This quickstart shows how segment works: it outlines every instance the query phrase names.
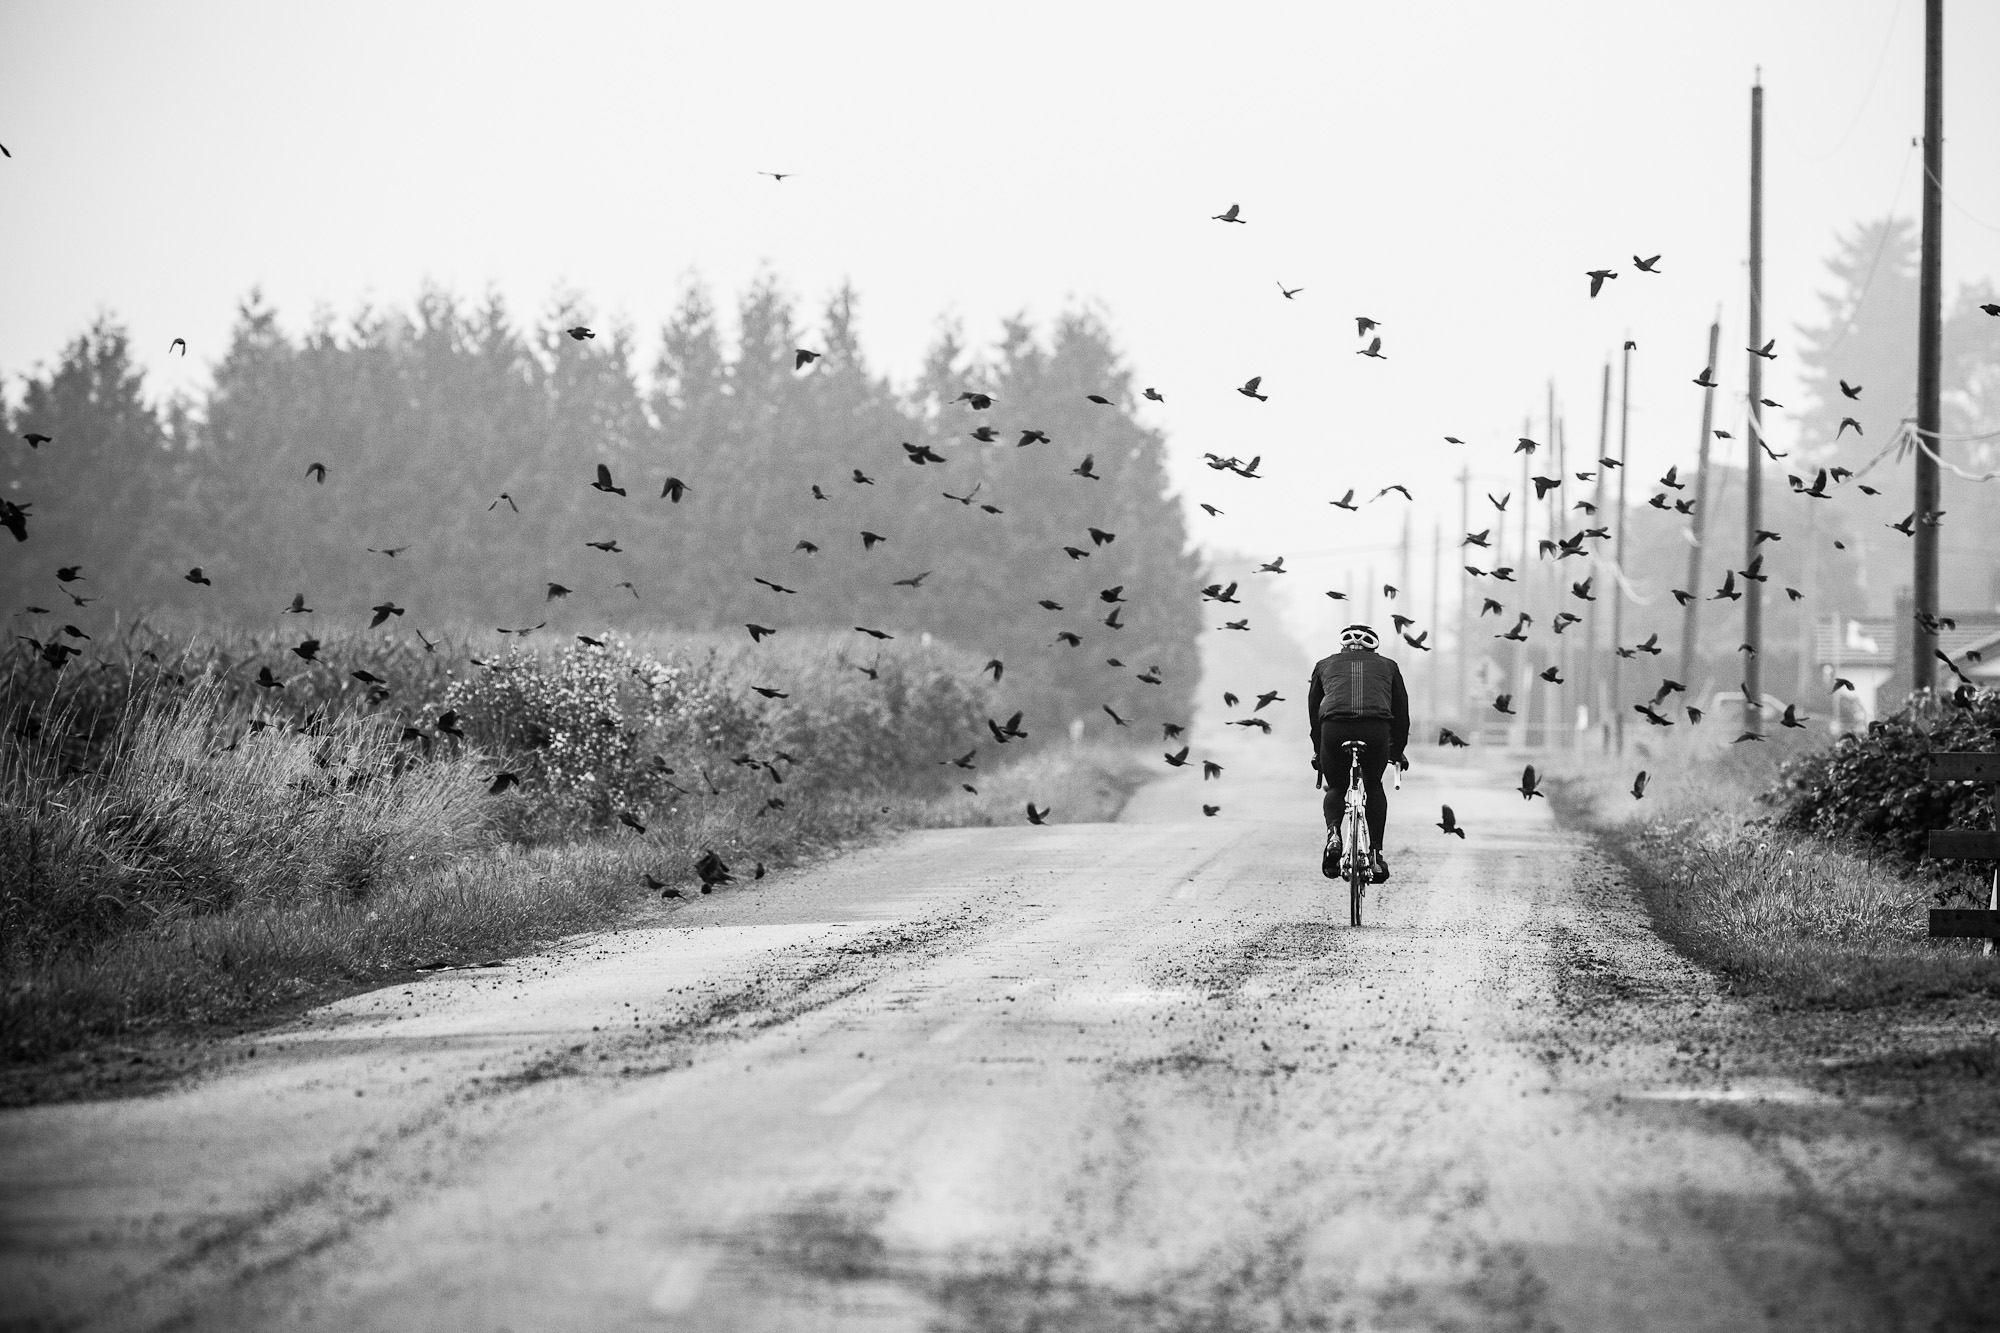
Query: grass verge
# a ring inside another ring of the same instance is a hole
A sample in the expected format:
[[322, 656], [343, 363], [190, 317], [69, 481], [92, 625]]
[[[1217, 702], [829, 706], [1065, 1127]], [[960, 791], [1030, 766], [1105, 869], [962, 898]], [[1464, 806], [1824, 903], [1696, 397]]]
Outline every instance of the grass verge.
[[[1770, 794], [1777, 786], [1781, 744], [1718, 748], [1700, 741], [1661, 743], [1622, 765], [1595, 756], [1572, 759], [1552, 773], [1558, 816], [1596, 833], [1639, 883], [1660, 932], [1696, 960], [1714, 968], [1741, 990], [1791, 1005], [1852, 1009], [1955, 996], [2000, 996], [2000, 958], [1983, 957], [1976, 941], [1932, 941], [1925, 936], [1931, 906], [1969, 904], [1975, 877], [1907, 870], [1890, 856], [1852, 849], [1817, 836], [1776, 827]], [[1640, 770], [1649, 776], [1643, 799], [1630, 792]]]

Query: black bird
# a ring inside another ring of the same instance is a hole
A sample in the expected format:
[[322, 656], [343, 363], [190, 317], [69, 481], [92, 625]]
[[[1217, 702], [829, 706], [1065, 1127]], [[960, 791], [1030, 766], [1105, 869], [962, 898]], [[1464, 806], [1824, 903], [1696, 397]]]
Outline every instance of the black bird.
[[794, 358], [794, 370], [801, 369], [820, 358], [822, 354], [818, 352], [805, 349], [795, 349]]
[[1047, 816], [1051, 813], [1053, 807], [1044, 807], [1038, 811], [1034, 804], [1031, 800], [1026, 803], [1026, 816], [1029, 823], [1038, 826], [1046, 823]]
[[1776, 360], [1774, 351], [1776, 338], [1768, 340], [1761, 348], [1745, 348], [1753, 354], [1763, 359]]
[[864, 551], [872, 550], [873, 546], [878, 543], [885, 542], [886, 538], [871, 531], [863, 530], [860, 534], [864, 547]]
[[1000, 681], [1004, 672], [1004, 664], [998, 658], [990, 660], [982, 670], [991, 672], [996, 684]]
[[968, 433], [970, 437], [982, 443], [996, 443], [998, 438], [994, 427], [990, 425], [983, 425]]
[[1108, 544], [1116, 540], [1116, 534], [1094, 527], [1089, 527], [1087, 531], [1094, 547]]
[[171, 342], [169, 348], [170, 354], [178, 349], [182, 357], [185, 358], [187, 347], [186, 339], [182, 337], [176, 337]]
[[1452, 807], [1448, 805], [1442, 805], [1441, 820], [1437, 825], [1445, 835], [1454, 835], [1464, 839], [1465, 833], [1462, 827], [1458, 825]]
[[1093, 393], [1086, 395], [1087, 400], [1095, 404], [1108, 406], [1113, 405], [1110, 399], [1102, 395]]
[[1375, 359], [1387, 359], [1381, 351], [1382, 339], [1378, 336], [1373, 338], [1367, 348], [1360, 350], [1355, 354]]
[[545, 600], [552, 601], [569, 595], [572, 590], [558, 582], [547, 582], [547, 592]]
[[489, 506], [489, 512], [495, 509], [501, 501], [505, 501], [513, 512], [518, 513], [519, 509], [511, 495], [503, 491]]
[[986, 393], [967, 390], [961, 393], [955, 402], [965, 402], [970, 403], [973, 410], [980, 411], [990, 409], [994, 401], [992, 397]]
[[1212, 220], [1219, 220], [1229, 223], [1247, 224], [1246, 220], [1240, 217], [1240, 205], [1232, 203], [1222, 214], [1212, 215]]
[[608, 553], [621, 553], [622, 549], [615, 538], [607, 541], [597, 541], [585, 542], [586, 546]]
[[1303, 287], [1299, 287], [1287, 289], [1282, 282], [1282, 280], [1277, 280], [1277, 284], [1283, 297], [1288, 300], [1293, 299], [1297, 293], [1303, 290]]
[[1525, 800], [1544, 795], [1539, 788], [1539, 782], [1535, 768], [1532, 764], [1528, 764], [1524, 768], [1518, 789]]
[[989, 718], [985, 722], [997, 743], [1004, 745], [1013, 739], [1025, 739], [1028, 735], [1020, 726], [1023, 716], [1022, 712], [1018, 711], [1003, 723], [999, 723]]
[[709, 893], [713, 888], [733, 883], [733, 875], [726, 863], [711, 849], [705, 849], [694, 865], [695, 872], [702, 884], [702, 893]]
[[1092, 469], [1093, 465], [1093, 455], [1087, 455], [1078, 467], [1071, 469], [1072, 474], [1092, 480], [1101, 479]]
[[760, 577], [753, 576], [753, 582], [757, 583], [768, 588], [777, 593], [786, 594], [796, 594], [797, 590]]
[[878, 630], [860, 626], [854, 626], [855, 630], [870, 636], [878, 640], [889, 640], [895, 638], [892, 634]]
[[1180, 750], [1163, 755], [1168, 766], [1179, 767], [1185, 766], [1190, 747], [1184, 745]]
[[189, 570], [187, 574], [183, 576], [186, 581], [194, 584], [210, 586], [212, 581], [205, 575], [201, 566], [195, 566]]
[[1439, 746], [1449, 746], [1453, 748], [1466, 748], [1470, 743], [1449, 729], [1441, 727], [1438, 742]]
[[1353, 512], [1358, 512], [1358, 506], [1352, 502], [1355, 494], [1354, 489], [1349, 489], [1342, 498], [1328, 502], [1334, 506]]
[[53, 437], [43, 433], [30, 431], [20, 437], [30, 445], [31, 449], [37, 449], [42, 444], [51, 442]]
[[1121, 716], [1107, 704], [1100, 705], [1105, 712], [1109, 715], [1117, 726], [1124, 727], [1129, 725], [1128, 721]]
[[922, 582], [933, 571], [924, 571], [918, 575], [894, 581], [892, 586], [905, 586], [915, 589], [921, 587]]
[[1655, 267], [1662, 256], [1657, 254], [1649, 258], [1643, 259], [1635, 255], [1633, 261], [1635, 268], [1639, 271], [1658, 274], [1659, 270]]
[[594, 331], [585, 326], [577, 325], [564, 331], [574, 340], [581, 341], [595, 338]]
[[314, 477], [317, 484], [324, 484], [327, 473], [327, 466], [321, 462], [315, 462], [308, 465], [305, 471], [306, 475]]
[[1861, 394], [1863, 385], [1850, 385], [1843, 379], [1838, 381], [1840, 392], [1847, 398], [1851, 400], [1857, 400]]
[[1509, 716], [1514, 715], [1511, 706], [1512, 694], [1504, 693], [1497, 696], [1492, 705], [1496, 711]]
[[596, 466], [596, 480], [591, 483], [591, 487], [605, 493], [627, 496], [627, 492], [624, 488], [618, 487], [613, 481], [612, 475], [607, 465], [601, 463]]
[[1357, 337], [1367, 336], [1369, 332], [1379, 326], [1379, 321], [1365, 316], [1354, 317], [1357, 327]]
[[1143, 390], [1143, 397], [1151, 401], [1161, 402], [1165, 401], [1164, 395], [1160, 394], [1155, 388], [1148, 387]]
[[373, 614], [369, 628], [376, 628], [383, 624], [392, 616], [402, 616], [407, 609], [386, 601], [372, 608]]
[[1642, 770], [1637, 774], [1630, 792], [1635, 800], [1643, 798], [1649, 778], [1648, 771]]
[[[692, 488], [680, 478], [671, 476], [665, 480], [661, 494], [661, 498], [668, 498], [673, 503], [678, 504], [684, 494], [691, 492]], [[818, 487], [814, 486], [814, 491], [818, 493]]]
[[754, 643], [761, 642], [762, 638], [776, 633], [776, 629], [755, 624], [746, 623], [745, 628], [749, 633]]
[[1050, 443], [1050, 438], [1045, 432], [1034, 429], [1024, 429], [1021, 433], [1021, 437], [1017, 444], [1017, 448], [1036, 443]]
[[1262, 376], [1256, 376], [1251, 378], [1242, 386], [1237, 389], [1238, 394], [1262, 401], [1267, 401], [1269, 396], [1258, 392]]
[[874, 485], [873, 480], [857, 468], [852, 470], [852, 479], [855, 484], [868, 485]]
[[1591, 281], [1589, 296], [1594, 299], [1599, 293], [1605, 280], [1617, 278], [1618, 274], [1612, 270], [1599, 269], [1586, 272]]
[[1223, 766], [1213, 761], [1202, 761], [1203, 781], [1219, 778], [1223, 773]]

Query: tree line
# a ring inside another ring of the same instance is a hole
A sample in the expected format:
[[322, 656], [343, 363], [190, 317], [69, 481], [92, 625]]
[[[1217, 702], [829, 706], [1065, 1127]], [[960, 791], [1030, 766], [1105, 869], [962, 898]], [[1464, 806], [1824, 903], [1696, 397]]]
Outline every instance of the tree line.
[[[1040, 331], [1024, 317], [1005, 320], [993, 346], [975, 353], [955, 328], [939, 333], [913, 383], [899, 387], [866, 363], [850, 288], [833, 293], [811, 328], [774, 278], [741, 293], [732, 341], [707, 290], [691, 283], [662, 331], [660, 356], [642, 382], [629, 330], [596, 328], [582, 300], [559, 299], [536, 326], [524, 328], [497, 297], [473, 305], [431, 288], [404, 310], [368, 310], [291, 336], [256, 292], [244, 300], [207, 392], [194, 402], [151, 402], [124, 329], [108, 316], [68, 342], [51, 368], [30, 374], [8, 418], [4, 497], [23, 511], [28, 540], [11, 546], [0, 583], [12, 605], [39, 605], [86, 630], [107, 611], [268, 625], [301, 593], [317, 616], [365, 624], [383, 604], [402, 608], [387, 629], [486, 633], [546, 624], [548, 633], [814, 627], [932, 636], [1000, 659], [1041, 701], [1094, 731], [1113, 725], [1100, 704], [1129, 717], [1184, 713], [1197, 680], [1200, 564], [1166, 480], [1163, 436], [1135, 421], [1131, 377], [1101, 319], [1074, 309]], [[601, 464], [623, 496], [592, 486]]]

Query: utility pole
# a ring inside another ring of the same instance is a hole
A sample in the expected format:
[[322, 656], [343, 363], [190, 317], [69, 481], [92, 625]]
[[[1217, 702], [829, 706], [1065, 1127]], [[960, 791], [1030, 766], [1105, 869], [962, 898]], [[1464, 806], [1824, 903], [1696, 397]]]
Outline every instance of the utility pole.
[[[1462, 558], [1458, 561], [1460, 568], [1457, 576], [1458, 588], [1457, 633], [1455, 646], [1456, 692], [1455, 717], [1463, 723], [1468, 695], [1468, 651], [1470, 628], [1468, 617], [1468, 587], [1470, 575], [1465, 572], [1465, 562]], [[1461, 531], [1469, 534], [1469, 467], [1462, 464], [1458, 479], [1461, 495]], [[1462, 544], [1458, 549], [1462, 557], [1466, 552]]]
[[1609, 704], [1614, 749], [1622, 755], [1625, 723], [1624, 708], [1620, 699], [1622, 658], [1615, 652], [1622, 640], [1627, 519], [1626, 500], [1626, 481], [1628, 457], [1630, 368], [1631, 352], [1636, 344], [1626, 339], [1622, 352], [1621, 417], [1617, 499], [1617, 524], [1615, 535], [1616, 584], [1613, 589], [1613, 614], [1610, 700]]
[[[1599, 601], [1586, 605], [1586, 682], [1585, 697], [1590, 709], [1590, 721], [1602, 731], [1604, 746], [1609, 747], [1609, 731], [1602, 728], [1607, 709], [1602, 694], [1602, 662], [1598, 641], [1600, 621]], [[1603, 527], [1608, 471], [1601, 460], [1608, 456], [1608, 429], [1611, 386], [1611, 366], [1608, 359], [1603, 368], [1601, 395], [1599, 446], [1593, 500], [1592, 527]], [[1594, 553], [1590, 562], [1593, 573], [1602, 574], [1601, 563]]]
[[[1695, 595], [1685, 605], [1680, 678], [1692, 689], [1697, 689], [1696, 668], [1698, 661], [1698, 624], [1701, 595], [1706, 506], [1714, 396], [1714, 387], [1707, 387], [1704, 393], [1693, 509], [1691, 517], [1691, 540], [1686, 590]], [[1706, 378], [1713, 379], [1719, 348], [1719, 310], [1709, 332]]]
[[[1517, 719], [1510, 729], [1514, 734], [1513, 744], [1524, 747], [1532, 743], [1531, 730], [1536, 712], [1536, 692], [1531, 650], [1523, 643], [1510, 644], [1513, 667], [1514, 689], [1520, 701]], [[1520, 542], [1516, 571], [1517, 585], [1524, 603], [1531, 602], [1533, 595], [1530, 558], [1532, 502], [1530, 453], [1521, 450], [1521, 482], [1517, 497], [1520, 502]], [[1523, 416], [1521, 436], [1530, 436], [1533, 428], [1531, 416]]]
[[1918, 435], [1914, 464], [1914, 625], [1908, 627], [1912, 649], [1912, 691], [1930, 691], [1935, 684], [1936, 618], [1939, 613], [1939, 521], [1940, 481], [1937, 453], [1941, 451], [1940, 382], [1941, 254], [1943, 27], [1943, 0], [1926, 0], [1924, 123], [1923, 155], [1926, 174], [1922, 204], [1916, 427]]
[[[1567, 703], [1559, 713], [1563, 748], [1575, 750], [1577, 742], [1576, 727], [1577, 709]], [[1567, 688], [1573, 690], [1577, 687], [1572, 679], [1572, 652], [1570, 640], [1565, 636], [1558, 636], [1558, 659], [1559, 673]], [[1559, 475], [1566, 478], [1566, 421], [1558, 417], [1554, 423], [1554, 441]], [[1552, 619], [1562, 610], [1565, 578], [1558, 558], [1552, 562], [1555, 574], [1552, 584]], [[1552, 537], [1567, 539], [1566, 510], [1561, 510], [1564, 517], [1562, 533], [1552, 532]]]
[[[1752, 92], [1750, 196], [1748, 410], [1745, 513], [1745, 566], [1757, 559], [1756, 534], [1762, 524], [1761, 429], [1762, 307], [1762, 162], [1763, 94], [1760, 69]], [[1743, 680], [1746, 696], [1742, 727], [1754, 734], [1762, 734], [1761, 683], [1762, 614], [1760, 581], [1745, 579], [1743, 588], [1745, 641]]]
[[1430, 614], [1427, 627], [1433, 638], [1428, 672], [1429, 700], [1429, 725], [1435, 727], [1440, 719], [1440, 660], [1442, 651], [1441, 584], [1442, 523], [1434, 519], [1433, 550], [1430, 596]]

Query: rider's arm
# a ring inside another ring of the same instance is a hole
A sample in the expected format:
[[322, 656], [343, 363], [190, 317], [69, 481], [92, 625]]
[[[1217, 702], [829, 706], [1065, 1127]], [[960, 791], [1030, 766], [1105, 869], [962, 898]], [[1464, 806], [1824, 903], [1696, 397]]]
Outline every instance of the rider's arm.
[[1316, 667], [1312, 674], [1307, 697], [1309, 717], [1309, 732], [1312, 744], [1315, 765], [1320, 751], [1321, 718], [1320, 711], [1323, 700], [1323, 690]]
[[1392, 689], [1391, 755], [1396, 758], [1405, 756], [1411, 725], [1410, 704], [1403, 676], [1399, 668], [1393, 674]]

